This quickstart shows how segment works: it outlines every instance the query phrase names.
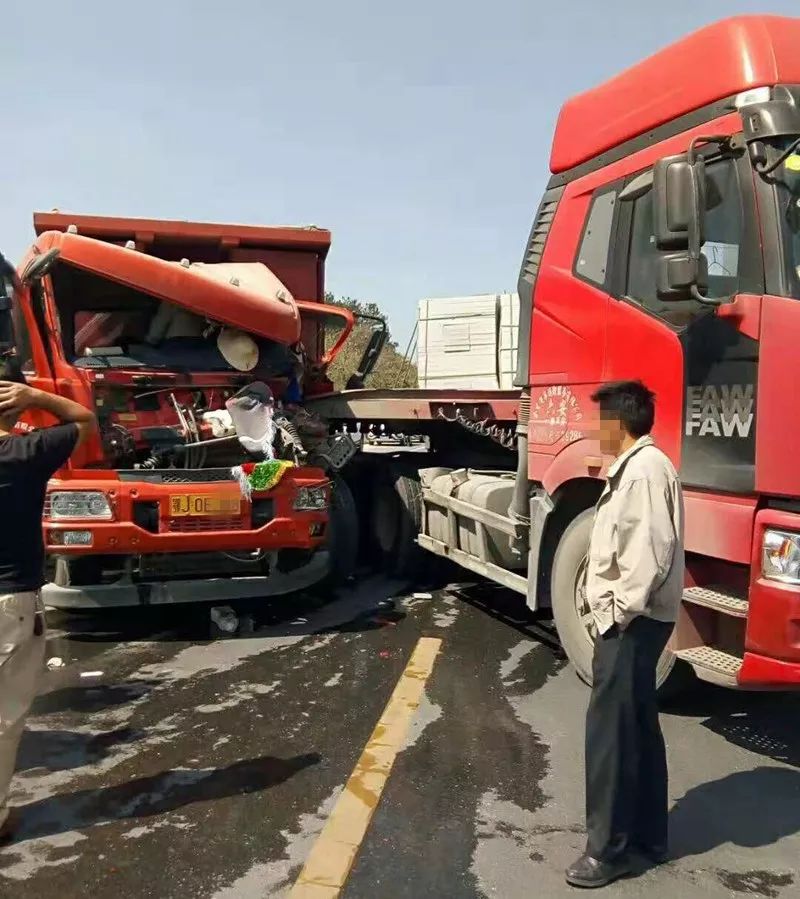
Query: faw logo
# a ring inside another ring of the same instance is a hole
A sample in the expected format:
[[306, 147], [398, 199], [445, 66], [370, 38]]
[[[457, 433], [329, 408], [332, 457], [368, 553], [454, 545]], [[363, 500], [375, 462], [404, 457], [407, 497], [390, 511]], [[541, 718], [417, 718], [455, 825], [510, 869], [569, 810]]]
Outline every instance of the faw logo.
[[753, 425], [755, 396], [753, 384], [737, 385], [718, 385], [692, 386], [687, 389], [686, 435], [703, 437], [707, 436], [728, 438], [732, 437], [747, 438], [750, 434]]

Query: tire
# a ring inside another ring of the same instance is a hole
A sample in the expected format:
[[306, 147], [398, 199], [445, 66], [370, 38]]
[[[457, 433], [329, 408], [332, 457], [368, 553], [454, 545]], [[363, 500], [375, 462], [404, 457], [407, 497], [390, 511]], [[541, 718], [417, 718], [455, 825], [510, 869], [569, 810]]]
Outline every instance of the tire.
[[396, 465], [391, 465], [378, 473], [374, 482], [374, 493], [371, 516], [373, 540], [377, 557], [380, 561], [382, 570], [395, 577], [402, 578], [417, 578], [422, 572], [427, 555], [416, 543], [421, 528], [422, 516], [422, 493], [419, 480], [411, 475], [403, 474]]
[[326, 547], [328, 551], [331, 563], [329, 573], [324, 582], [324, 586], [331, 587], [339, 586], [345, 583], [355, 575], [358, 560], [359, 538], [359, 520], [356, 504], [349, 486], [343, 478], [333, 478], [329, 513], [328, 536]]
[[[561, 644], [571, 664], [582, 681], [591, 687], [594, 639], [588, 628], [589, 614], [579, 614], [581, 582], [584, 578], [593, 517], [593, 509], [588, 509], [577, 515], [567, 527], [561, 537], [556, 551], [551, 574], [552, 611]], [[660, 696], [669, 691], [670, 696], [674, 695], [677, 682], [685, 673], [683, 664], [676, 667], [675, 657], [669, 648], [664, 651], [657, 667], [656, 681]]]

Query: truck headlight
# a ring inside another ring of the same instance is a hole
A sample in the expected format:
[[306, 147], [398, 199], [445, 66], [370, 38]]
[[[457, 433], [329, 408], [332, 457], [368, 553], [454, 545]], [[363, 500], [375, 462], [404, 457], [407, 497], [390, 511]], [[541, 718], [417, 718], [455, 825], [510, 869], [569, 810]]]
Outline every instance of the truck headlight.
[[327, 491], [325, 487], [321, 486], [314, 486], [312, 487], [301, 487], [297, 490], [293, 506], [294, 510], [299, 511], [318, 511], [327, 508]]
[[771, 529], [765, 532], [762, 549], [762, 575], [766, 578], [792, 584], [800, 585], [800, 535]]
[[104, 493], [96, 491], [54, 491], [48, 494], [45, 510], [45, 517], [54, 520], [87, 519], [111, 520], [113, 516], [108, 499]]

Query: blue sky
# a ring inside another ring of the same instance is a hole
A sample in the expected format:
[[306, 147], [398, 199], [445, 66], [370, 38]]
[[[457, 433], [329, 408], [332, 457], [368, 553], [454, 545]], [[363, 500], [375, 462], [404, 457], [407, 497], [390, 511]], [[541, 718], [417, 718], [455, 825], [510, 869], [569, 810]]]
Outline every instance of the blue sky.
[[548, 4], [525, 0], [403, 2], [238, 0], [232, 3], [180, 0], [75, 3], [5, 0], [0, 61], [4, 122], [0, 248], [17, 259], [32, 237], [31, 215], [34, 209], [271, 224], [318, 224], [334, 232], [327, 279], [334, 292], [377, 302], [388, 312], [395, 336], [404, 341], [412, 330], [419, 298], [514, 289], [523, 245], [546, 177], [550, 142], [559, 106], [567, 96], [591, 86], [674, 39], [712, 20], [743, 12], [798, 13], [797, 4], [781, 0], [767, 7], [737, 0], [672, 0], [669, 5], [611, 0]]

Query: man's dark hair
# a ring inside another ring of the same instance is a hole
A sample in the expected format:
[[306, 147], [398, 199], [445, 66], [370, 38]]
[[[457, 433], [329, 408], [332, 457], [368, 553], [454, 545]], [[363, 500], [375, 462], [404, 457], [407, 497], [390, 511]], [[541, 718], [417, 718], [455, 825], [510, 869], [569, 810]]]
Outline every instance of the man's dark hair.
[[604, 384], [592, 395], [591, 400], [599, 404], [601, 414], [618, 419], [629, 434], [636, 438], [649, 434], [653, 427], [655, 412], [655, 394], [640, 381], [619, 381]]

